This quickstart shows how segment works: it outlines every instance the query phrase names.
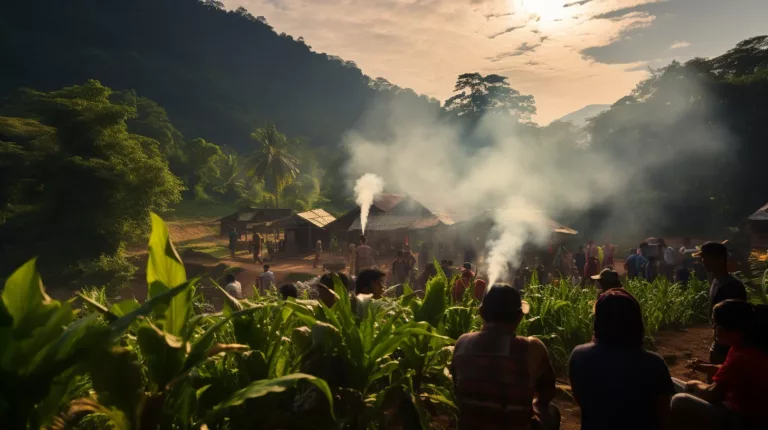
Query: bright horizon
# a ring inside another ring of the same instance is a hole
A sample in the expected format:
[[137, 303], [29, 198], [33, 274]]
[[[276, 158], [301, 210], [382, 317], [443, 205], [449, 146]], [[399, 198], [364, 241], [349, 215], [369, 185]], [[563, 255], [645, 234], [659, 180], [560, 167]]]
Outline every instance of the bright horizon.
[[264, 16], [277, 32], [303, 38], [313, 50], [339, 56], [358, 65], [364, 73], [374, 78], [382, 77], [397, 85], [444, 101], [451, 96], [457, 75], [468, 72], [495, 73], [507, 76], [512, 87], [535, 97], [538, 109], [535, 121], [544, 124], [591, 104], [611, 104], [629, 93], [639, 81], [647, 77], [647, 68], [664, 66], [674, 60], [683, 61], [699, 56], [708, 57], [722, 54], [741, 40], [768, 32], [768, 3], [764, 0], [737, 0], [730, 2], [714, 0], [331, 0], [224, 0], [230, 10], [242, 6], [256, 16]]

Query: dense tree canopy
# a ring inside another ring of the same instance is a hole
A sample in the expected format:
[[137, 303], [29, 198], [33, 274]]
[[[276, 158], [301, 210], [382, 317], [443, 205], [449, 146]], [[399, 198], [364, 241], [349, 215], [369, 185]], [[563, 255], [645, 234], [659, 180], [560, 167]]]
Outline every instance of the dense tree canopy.
[[[170, 172], [167, 160], [161, 155], [161, 143], [149, 137], [128, 132], [126, 121], [136, 116], [135, 108], [110, 101], [110, 90], [96, 81], [88, 81], [85, 85], [70, 87], [48, 93], [26, 90], [19, 93], [12, 103], [0, 111], [0, 193], [2, 205], [0, 212], [0, 272], [5, 273], [38, 254], [53, 270], [70, 269], [76, 264], [114, 255], [125, 240], [146, 231], [150, 211], [163, 211], [181, 198], [182, 182]], [[73, 274], [57, 273], [56, 280]]]

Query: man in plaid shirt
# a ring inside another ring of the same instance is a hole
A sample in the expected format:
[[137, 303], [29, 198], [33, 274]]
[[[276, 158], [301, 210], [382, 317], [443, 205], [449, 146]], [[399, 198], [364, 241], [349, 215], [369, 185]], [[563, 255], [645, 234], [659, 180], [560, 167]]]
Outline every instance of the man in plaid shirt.
[[451, 367], [460, 411], [459, 429], [510, 430], [558, 430], [560, 423], [560, 412], [551, 402], [555, 395], [555, 375], [545, 345], [538, 338], [517, 336], [515, 331], [523, 317], [528, 311], [528, 305], [517, 290], [506, 284], [494, 284], [484, 297], [479, 312], [484, 322], [481, 331], [463, 335], [457, 340]]

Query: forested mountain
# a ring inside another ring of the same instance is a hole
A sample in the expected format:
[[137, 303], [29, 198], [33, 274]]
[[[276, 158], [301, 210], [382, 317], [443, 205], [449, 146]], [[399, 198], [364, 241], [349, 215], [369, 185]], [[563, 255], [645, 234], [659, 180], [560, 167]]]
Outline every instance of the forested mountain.
[[[224, 11], [220, 2], [192, 0], [25, 0], [2, 2], [0, 11], [0, 99], [21, 87], [49, 91], [95, 79], [115, 90], [135, 90], [138, 95], [153, 100], [166, 109], [173, 124], [188, 138], [198, 137], [242, 151], [253, 150], [249, 135], [255, 127], [271, 121], [291, 135], [308, 138], [313, 147], [335, 147], [343, 132], [354, 125], [363, 111], [382, 92], [397, 93], [397, 97], [420, 99], [414, 92], [393, 87], [384, 81], [373, 82], [351, 62], [315, 52], [300, 38], [278, 33], [261, 17], [255, 17], [243, 9], [233, 12]], [[423, 104], [437, 102], [421, 96]]]

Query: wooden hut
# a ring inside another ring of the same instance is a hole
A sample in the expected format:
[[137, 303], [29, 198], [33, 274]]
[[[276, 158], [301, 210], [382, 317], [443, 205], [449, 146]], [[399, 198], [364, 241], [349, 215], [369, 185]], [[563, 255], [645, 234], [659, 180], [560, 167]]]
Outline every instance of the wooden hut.
[[261, 209], [249, 208], [242, 208], [236, 212], [218, 220], [220, 224], [220, 235], [224, 236], [228, 235], [232, 228], [235, 228], [238, 233], [243, 234], [251, 230], [253, 225], [277, 220], [292, 215], [292, 209], [285, 209], [265, 208]]
[[324, 249], [328, 249], [329, 243], [329, 236], [326, 226], [336, 220], [332, 215], [322, 209], [314, 209], [309, 211], [295, 214], [277, 220], [259, 224], [255, 227], [263, 227], [268, 230], [275, 231], [282, 231], [282, 236], [285, 244], [280, 249], [287, 254], [300, 254], [314, 251], [317, 240], [320, 240]]

